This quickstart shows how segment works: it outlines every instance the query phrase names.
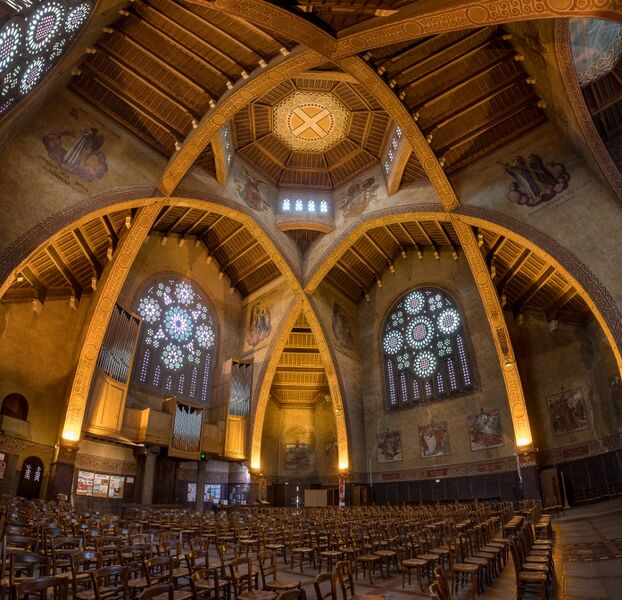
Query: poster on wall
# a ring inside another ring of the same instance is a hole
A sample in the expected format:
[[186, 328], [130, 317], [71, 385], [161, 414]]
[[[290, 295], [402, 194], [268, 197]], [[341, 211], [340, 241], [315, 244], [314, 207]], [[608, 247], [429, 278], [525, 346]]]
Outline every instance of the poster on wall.
[[546, 397], [550, 421], [553, 435], [560, 435], [571, 432], [586, 429], [589, 425], [587, 410], [581, 387], [576, 389], [568, 390]]
[[91, 496], [93, 493], [93, 486], [95, 474], [92, 472], [82, 471], [78, 471], [78, 475], [76, 489], [76, 494], [79, 495]]
[[188, 483], [187, 497], [187, 501], [192, 503], [196, 502], [196, 483]]
[[378, 463], [385, 463], [402, 461], [401, 435], [399, 430], [387, 430], [377, 436], [377, 443]]
[[419, 426], [419, 435], [421, 454], [422, 458], [450, 455], [450, 450], [447, 421], [439, 421]]
[[468, 427], [471, 447], [472, 452], [473, 451], [499, 447], [504, 445], [499, 409], [485, 410], [482, 408], [479, 413], [467, 416]]
[[108, 497], [116, 499], [122, 499], [123, 497], [125, 478], [124, 476], [119, 476], [111, 475], [110, 480], [108, 493]]
[[219, 503], [221, 499], [221, 484], [205, 484], [204, 489], [204, 502]]
[[104, 474], [99, 474], [95, 473], [93, 483], [93, 491], [92, 493], [93, 497], [100, 497], [104, 498], [108, 497], [108, 493], [110, 481], [110, 475]]
[[308, 444], [285, 444], [285, 470], [308, 470], [310, 465], [310, 448]]

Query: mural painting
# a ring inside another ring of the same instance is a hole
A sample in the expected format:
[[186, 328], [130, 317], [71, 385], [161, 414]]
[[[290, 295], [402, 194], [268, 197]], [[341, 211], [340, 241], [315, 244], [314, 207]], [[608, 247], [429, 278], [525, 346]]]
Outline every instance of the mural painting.
[[261, 302], [256, 302], [251, 306], [249, 321], [247, 329], [247, 341], [252, 348], [268, 337], [271, 332], [271, 317], [269, 309], [263, 306]]
[[349, 350], [353, 349], [354, 345], [354, 335], [350, 324], [350, 320], [342, 306], [335, 302], [333, 303], [332, 320], [332, 329], [336, 340], [340, 345]]
[[435, 422], [433, 421], [428, 424], [419, 426], [419, 435], [421, 454], [421, 458], [450, 455], [450, 450], [447, 421], [443, 421]]
[[308, 470], [310, 467], [310, 446], [307, 444], [285, 444], [285, 470], [295, 471]]
[[65, 172], [78, 177], [88, 182], [100, 179], [105, 175], [108, 169], [105, 154], [102, 148], [105, 142], [105, 137], [97, 128], [89, 127], [80, 130], [69, 129], [48, 133], [43, 136], [42, 141], [50, 158]]
[[503, 446], [504, 444], [499, 409], [485, 410], [482, 408], [479, 413], [467, 416], [471, 450], [474, 451]]
[[371, 177], [362, 181], [358, 181], [349, 186], [348, 190], [341, 195], [339, 208], [343, 211], [345, 215], [350, 217], [360, 215], [367, 207], [369, 203], [376, 200], [379, 184], [375, 183], [375, 177]]
[[612, 402], [614, 407], [618, 422], [622, 422], [622, 381], [619, 374], [616, 373], [608, 378], [609, 386], [611, 397]]
[[571, 432], [586, 429], [589, 425], [587, 410], [581, 387], [576, 389], [568, 390], [549, 396], [546, 398], [553, 435], [560, 435]]
[[527, 158], [519, 155], [511, 162], [502, 164], [505, 171], [512, 178], [507, 195], [508, 200], [520, 205], [535, 206], [543, 202], [549, 201], [567, 188], [570, 177], [563, 164], [550, 161], [546, 165], [541, 157], [535, 153], [530, 153]]
[[267, 212], [271, 207], [270, 202], [265, 198], [264, 193], [261, 188], [262, 186], [269, 187], [267, 183], [259, 179], [254, 177], [242, 166], [242, 173], [235, 178], [235, 182], [236, 190], [241, 200], [246, 203], [249, 207], [261, 212]]
[[401, 435], [399, 430], [388, 430], [377, 436], [377, 441], [378, 463], [387, 463], [401, 461], [402, 459]]
[[326, 441], [324, 445], [324, 450], [325, 466], [329, 467], [333, 466], [337, 463], [338, 453], [338, 445], [336, 440], [332, 440], [330, 441]]

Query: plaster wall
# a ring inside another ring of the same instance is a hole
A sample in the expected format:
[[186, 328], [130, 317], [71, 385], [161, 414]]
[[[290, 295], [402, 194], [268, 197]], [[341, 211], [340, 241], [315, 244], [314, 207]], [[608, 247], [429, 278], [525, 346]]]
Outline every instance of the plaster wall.
[[[397, 263], [395, 274], [383, 277], [383, 288], [371, 291], [369, 303], [362, 302], [359, 306], [359, 342], [362, 349], [362, 400], [364, 415], [366, 445], [365, 450], [371, 472], [401, 471], [418, 468], [460, 464], [510, 456], [514, 453], [514, 437], [507, 399], [497, 356], [479, 294], [464, 256], [460, 253], [458, 261], [454, 261], [448, 251], [441, 251], [439, 261], [427, 256], [420, 260], [413, 256]], [[462, 311], [478, 388], [475, 392], [459, 396], [427, 403], [420, 406], [388, 412], [383, 385], [383, 374], [381, 362], [381, 328], [390, 308], [401, 296], [416, 286], [438, 286], [450, 294]], [[466, 416], [477, 413], [482, 409], [499, 409], [505, 446], [477, 451], [471, 451]], [[447, 421], [451, 455], [426, 458], [421, 457], [418, 426], [432, 421]], [[402, 462], [378, 463], [377, 436], [386, 430], [401, 430]]]
[[47, 299], [40, 314], [34, 312], [30, 302], [0, 303], [0, 399], [13, 392], [23, 393], [29, 404], [30, 437], [35, 442], [52, 445], [56, 444], [61, 420], [64, 414], [78, 350], [77, 346], [91, 299], [83, 295], [77, 309], [72, 309], [66, 300]]

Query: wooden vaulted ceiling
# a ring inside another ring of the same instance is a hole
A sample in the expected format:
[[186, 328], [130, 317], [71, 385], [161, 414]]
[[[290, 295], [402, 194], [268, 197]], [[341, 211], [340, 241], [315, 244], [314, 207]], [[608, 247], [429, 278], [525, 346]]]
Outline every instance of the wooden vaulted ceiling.
[[[352, 78], [341, 72], [324, 70], [304, 74], [275, 86], [270, 92], [238, 112], [233, 121], [233, 136], [235, 149], [239, 155], [256, 168], [260, 169], [273, 184], [283, 188], [331, 190], [343, 184], [378, 162], [383, 150], [390, 120], [383, 108], [364, 87], [353, 82]], [[274, 132], [274, 107], [289, 96], [300, 91], [314, 93], [329, 93], [338, 100], [349, 113], [349, 122], [345, 137], [321, 152], [294, 150]]]
[[[60, 297], [73, 297], [78, 301], [83, 294], [89, 294], [95, 289], [103, 268], [113, 255], [119, 239], [125, 228], [131, 224], [133, 211], [124, 210], [93, 219], [50, 242], [33, 254], [3, 297], [7, 301], [30, 300], [36, 299], [42, 302], [47, 298]], [[274, 256], [268, 253], [246, 226], [231, 218], [204, 210], [172, 205], [162, 209], [151, 230], [151, 235], [162, 243], [177, 246], [187, 243], [201, 246], [206, 253], [208, 262], [215, 260], [222, 276], [226, 275], [232, 287], [245, 296], [280, 276], [280, 272], [273, 260]]]
[[[446, 172], [450, 173], [475, 161], [545, 121], [546, 117], [532, 80], [522, 66], [522, 58], [511, 46], [511, 36], [499, 27], [486, 27], [433, 36], [373, 50], [366, 57], [400, 97], [417, 123]], [[402, 186], [423, 179], [425, 175], [414, 153], [405, 168]]]
[[[450, 222], [441, 219], [413, 219], [369, 229], [347, 248], [326, 276], [327, 281], [358, 303], [375, 286], [381, 287], [383, 279], [389, 273], [400, 268], [400, 259], [412, 254], [423, 260], [457, 260], [464, 261], [457, 236]], [[517, 242], [485, 229], [477, 230], [481, 250], [503, 305], [511, 308], [515, 315], [523, 313], [579, 324], [583, 324], [591, 318], [591, 311], [577, 291], [560, 270]]]
[[303, 313], [300, 313], [290, 333], [285, 347], [280, 357], [275, 375], [272, 382], [271, 395], [280, 405], [312, 406], [329, 393], [328, 383], [317, 342]]
[[[279, 54], [280, 48], [293, 46], [289, 41], [266, 33], [254, 26], [204, 6], [167, 0], [134, 0], [126, 10], [120, 11], [120, 18], [101, 35], [96, 45], [87, 51], [86, 57], [71, 84], [71, 88], [88, 102], [166, 157], [170, 157], [209, 108], [235, 82]], [[213, 161], [208, 155], [202, 157], [202, 165], [213, 172]]]

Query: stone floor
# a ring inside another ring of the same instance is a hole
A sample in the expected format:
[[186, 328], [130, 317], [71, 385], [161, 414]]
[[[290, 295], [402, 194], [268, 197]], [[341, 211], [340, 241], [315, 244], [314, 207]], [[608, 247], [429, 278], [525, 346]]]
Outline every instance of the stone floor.
[[[564, 515], [554, 519], [555, 543], [554, 558], [556, 573], [556, 582], [552, 589], [552, 600], [622, 600], [622, 502], [615, 500], [569, 510]], [[422, 594], [416, 582], [402, 590], [401, 575], [393, 574], [388, 579], [375, 578], [373, 586], [359, 578], [355, 585], [357, 595], [362, 594], [382, 595], [388, 600], [416, 600], [430, 597], [428, 593]], [[486, 600], [516, 600], [515, 574], [511, 561], [491, 587], [487, 588], [482, 598]], [[279, 579], [301, 579], [309, 600], [316, 600], [312, 582], [316, 571], [306, 566], [303, 573], [279, 562]], [[471, 596], [465, 588], [455, 600], [465, 600]]]

